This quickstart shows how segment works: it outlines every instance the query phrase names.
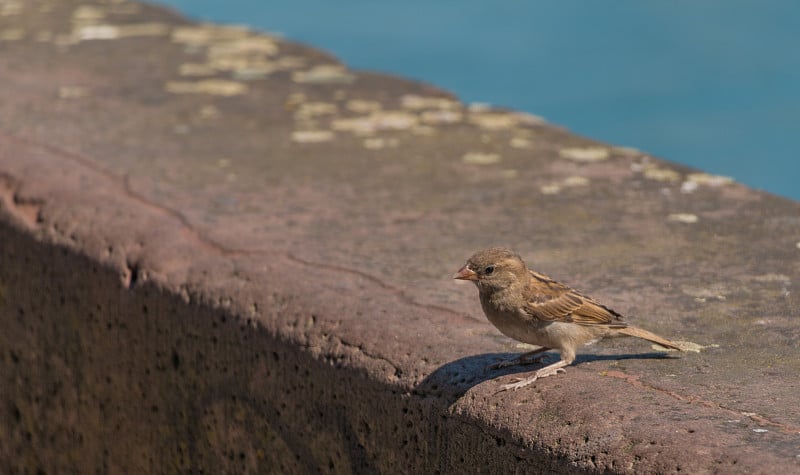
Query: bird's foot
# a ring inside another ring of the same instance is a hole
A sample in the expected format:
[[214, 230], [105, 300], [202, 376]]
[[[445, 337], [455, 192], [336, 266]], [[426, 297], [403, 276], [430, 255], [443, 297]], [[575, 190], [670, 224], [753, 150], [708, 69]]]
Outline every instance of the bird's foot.
[[566, 366], [565, 361], [559, 361], [559, 362], [541, 369], [537, 371], [532, 375], [526, 378], [514, 378], [511, 383], [502, 385], [498, 392], [501, 392], [509, 390], [515, 390], [523, 388], [542, 378], [555, 375], [559, 373], [566, 373], [562, 366]]

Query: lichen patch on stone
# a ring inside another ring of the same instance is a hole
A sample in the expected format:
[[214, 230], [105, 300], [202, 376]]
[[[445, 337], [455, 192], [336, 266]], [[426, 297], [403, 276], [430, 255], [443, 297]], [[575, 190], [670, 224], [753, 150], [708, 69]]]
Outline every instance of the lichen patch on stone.
[[509, 144], [512, 148], [523, 149], [529, 149], [533, 147], [533, 143], [530, 139], [526, 138], [519, 137], [515, 137], [510, 140]]
[[428, 97], [411, 94], [407, 94], [400, 97], [401, 107], [414, 110], [429, 109], [436, 109], [447, 110], [460, 109], [461, 105], [459, 102], [451, 99], [440, 97]]
[[177, 94], [207, 94], [225, 96], [231, 96], [243, 94], [248, 91], [248, 85], [235, 81], [211, 79], [193, 82], [173, 81], [167, 82], [165, 86], [165, 91]]
[[673, 213], [668, 216], [667, 220], [674, 222], [684, 223], [688, 224], [697, 223], [699, 220], [698, 216], [688, 213]]
[[142, 23], [140, 24], [114, 25], [108, 24], [89, 25], [81, 27], [75, 30], [73, 34], [76, 40], [80, 41], [99, 40], [109, 40], [134, 37], [151, 37], [164, 36], [169, 33], [169, 26], [159, 23]]
[[317, 65], [306, 71], [297, 71], [291, 76], [294, 82], [305, 84], [349, 84], [355, 81], [355, 75], [349, 72], [344, 66], [338, 65]]
[[501, 159], [500, 154], [487, 153], [472, 152], [462, 155], [462, 161], [469, 164], [480, 165], [488, 165], [498, 163]]
[[374, 101], [355, 99], [351, 99], [345, 104], [345, 108], [350, 111], [355, 113], [359, 113], [363, 114], [381, 110], [383, 105], [378, 101]]
[[317, 143], [331, 141], [334, 137], [334, 132], [327, 130], [308, 130], [304, 131], [294, 131], [292, 134], [292, 141], [299, 143]]
[[60, 86], [58, 92], [58, 97], [62, 99], [76, 99], [88, 96], [90, 92], [88, 88], [81, 86], [66, 86]]
[[582, 163], [589, 163], [602, 161], [608, 159], [610, 155], [610, 153], [608, 149], [604, 147], [589, 147], [581, 148], [574, 147], [570, 148], [564, 148], [559, 151], [559, 157]]

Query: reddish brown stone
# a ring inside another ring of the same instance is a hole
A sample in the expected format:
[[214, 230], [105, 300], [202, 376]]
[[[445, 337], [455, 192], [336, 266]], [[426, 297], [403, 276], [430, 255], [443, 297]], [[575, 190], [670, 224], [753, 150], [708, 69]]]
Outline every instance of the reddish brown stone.
[[[415, 110], [413, 96], [450, 98], [431, 87], [393, 77], [316, 68], [337, 63], [327, 54], [281, 40], [270, 41], [226, 30], [174, 30], [186, 20], [146, 4], [44, 1], [14, 3], [0, 24], [0, 212], [0, 472], [177, 472], [467, 472], [791, 472], [800, 470], [800, 408], [797, 384], [800, 301], [793, 287], [800, 279], [800, 204], [734, 184], [711, 185], [685, 168], [612, 147], [604, 161], [575, 160], [562, 149], [605, 146], [503, 111], [482, 112], [443, 102]], [[494, 373], [483, 368], [500, 357], [523, 351], [488, 324], [481, 313], [474, 288], [451, 281], [450, 276], [475, 249], [492, 245], [512, 245], [536, 268], [581, 289], [628, 315], [631, 322], [661, 334], [708, 347], [702, 352], [663, 358], [642, 341], [616, 340], [587, 348], [567, 372], [516, 392], [496, 393], [522, 367]], [[193, 89], [219, 93], [176, 93]]]

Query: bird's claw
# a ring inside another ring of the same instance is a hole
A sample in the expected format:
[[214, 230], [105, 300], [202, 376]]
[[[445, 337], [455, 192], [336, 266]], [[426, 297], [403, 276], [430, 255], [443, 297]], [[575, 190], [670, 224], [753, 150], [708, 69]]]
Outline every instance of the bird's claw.
[[512, 379], [512, 382], [501, 386], [499, 392], [510, 390], [515, 390], [523, 388], [542, 378], [566, 372], [563, 368], [557, 368], [549, 369], [545, 368], [544, 370], [539, 370], [531, 376], [527, 378], [520, 378], [516, 377]]

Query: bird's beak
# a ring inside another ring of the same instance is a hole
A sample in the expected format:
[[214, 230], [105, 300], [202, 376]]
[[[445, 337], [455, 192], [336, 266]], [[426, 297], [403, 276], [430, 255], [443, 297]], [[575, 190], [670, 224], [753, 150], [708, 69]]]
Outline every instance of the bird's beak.
[[465, 280], [470, 280], [474, 281], [477, 280], [477, 274], [466, 265], [465, 264], [453, 277], [454, 279]]

